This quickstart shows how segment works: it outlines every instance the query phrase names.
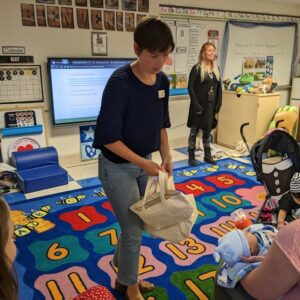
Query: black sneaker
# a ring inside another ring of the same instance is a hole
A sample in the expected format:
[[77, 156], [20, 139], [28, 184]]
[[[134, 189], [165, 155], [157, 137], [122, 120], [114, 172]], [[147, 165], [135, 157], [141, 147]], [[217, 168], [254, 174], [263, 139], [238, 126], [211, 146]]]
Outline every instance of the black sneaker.
[[197, 162], [196, 162], [195, 158], [189, 158], [188, 160], [188, 164], [191, 166], [197, 166]]
[[216, 165], [216, 161], [211, 157], [204, 157], [204, 161], [211, 164]]

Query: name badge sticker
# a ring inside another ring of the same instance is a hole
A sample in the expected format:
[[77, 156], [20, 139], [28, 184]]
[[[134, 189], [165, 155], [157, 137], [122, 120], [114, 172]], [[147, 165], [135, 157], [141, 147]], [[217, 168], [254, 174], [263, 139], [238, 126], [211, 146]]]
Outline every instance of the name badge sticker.
[[158, 97], [159, 99], [164, 98], [165, 98], [165, 90], [159, 90], [158, 93]]

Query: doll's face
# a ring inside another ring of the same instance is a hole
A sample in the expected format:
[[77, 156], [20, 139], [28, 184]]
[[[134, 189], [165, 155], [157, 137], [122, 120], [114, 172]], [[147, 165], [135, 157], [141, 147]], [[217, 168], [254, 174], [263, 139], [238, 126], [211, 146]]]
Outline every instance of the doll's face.
[[249, 232], [245, 232], [245, 235], [248, 241], [250, 249], [251, 255], [252, 256], [254, 256], [258, 255], [259, 250], [258, 247], [258, 243], [257, 239], [255, 235]]

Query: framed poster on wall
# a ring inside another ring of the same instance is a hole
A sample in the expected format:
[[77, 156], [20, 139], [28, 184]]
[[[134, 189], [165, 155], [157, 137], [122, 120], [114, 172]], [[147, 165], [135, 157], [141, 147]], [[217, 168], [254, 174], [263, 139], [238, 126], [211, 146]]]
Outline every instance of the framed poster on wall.
[[105, 56], [107, 55], [107, 36], [106, 32], [92, 32], [91, 35], [91, 39], [92, 55]]

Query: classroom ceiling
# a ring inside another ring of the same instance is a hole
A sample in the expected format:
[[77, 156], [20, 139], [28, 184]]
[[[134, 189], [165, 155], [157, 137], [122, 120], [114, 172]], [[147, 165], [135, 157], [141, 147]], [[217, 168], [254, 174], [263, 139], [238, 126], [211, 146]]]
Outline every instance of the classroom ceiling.
[[267, 2], [274, 2], [284, 4], [289, 4], [296, 5], [300, 6], [300, 0], [267, 0]]

